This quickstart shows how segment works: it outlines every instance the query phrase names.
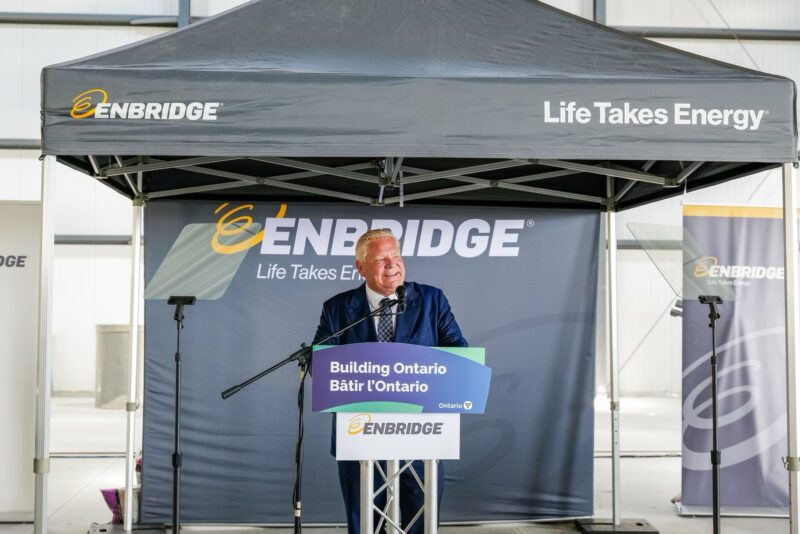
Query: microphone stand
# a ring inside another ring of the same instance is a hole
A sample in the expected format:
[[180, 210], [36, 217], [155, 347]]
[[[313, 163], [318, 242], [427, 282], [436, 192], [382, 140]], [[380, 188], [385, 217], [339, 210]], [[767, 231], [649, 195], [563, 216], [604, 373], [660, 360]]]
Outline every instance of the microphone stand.
[[[227, 399], [249, 385], [291, 362], [297, 361], [301, 372], [301, 377], [297, 399], [298, 403], [298, 437], [295, 452], [296, 476], [293, 493], [294, 523], [294, 534], [302, 533], [301, 507], [302, 470], [303, 452], [302, 446], [304, 429], [304, 389], [307, 372], [311, 365], [312, 355], [312, 347], [302, 342], [301, 347], [283, 360], [241, 383], [223, 391], [221, 395], [223, 399]], [[397, 291], [401, 294], [398, 299], [392, 299], [384, 305], [350, 323], [340, 330], [321, 340], [317, 344], [321, 345], [330, 340], [337, 337], [367, 319], [380, 314], [386, 309], [398, 304], [398, 313], [405, 311], [405, 296], [404, 291]]]
[[718, 445], [717, 385], [717, 371], [716, 336], [716, 322], [720, 317], [717, 308], [717, 304], [722, 304], [722, 300], [719, 296], [709, 295], [698, 296], [700, 303], [709, 305], [709, 325], [712, 335], [711, 375], [712, 397], [712, 448], [711, 452], [712, 474], [712, 500], [713, 534], [720, 534], [720, 523], [721, 515], [719, 495], [719, 484], [721, 457], [721, 452]]
[[184, 320], [183, 309], [185, 305], [194, 305], [197, 297], [191, 296], [171, 296], [168, 300], [168, 305], [175, 305], [174, 319], [176, 323], [177, 333], [177, 344], [175, 356], [176, 375], [175, 384], [175, 405], [174, 428], [174, 451], [172, 455], [173, 477], [172, 513], [173, 517], [172, 528], [173, 534], [178, 534], [180, 530], [180, 485], [182, 458], [180, 450], [180, 426], [181, 404], [181, 351], [180, 347], [181, 331], [184, 327], [183, 320]]

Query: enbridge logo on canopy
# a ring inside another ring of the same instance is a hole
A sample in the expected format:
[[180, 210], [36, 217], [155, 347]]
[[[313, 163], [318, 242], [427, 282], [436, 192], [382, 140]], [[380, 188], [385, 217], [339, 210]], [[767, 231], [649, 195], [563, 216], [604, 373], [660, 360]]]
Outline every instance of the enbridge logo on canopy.
[[216, 121], [218, 109], [222, 106], [222, 102], [109, 102], [109, 97], [107, 91], [101, 88], [91, 88], [77, 95], [72, 100], [72, 107], [70, 111], [70, 116], [75, 119], [93, 118], [100, 119], [165, 120]]

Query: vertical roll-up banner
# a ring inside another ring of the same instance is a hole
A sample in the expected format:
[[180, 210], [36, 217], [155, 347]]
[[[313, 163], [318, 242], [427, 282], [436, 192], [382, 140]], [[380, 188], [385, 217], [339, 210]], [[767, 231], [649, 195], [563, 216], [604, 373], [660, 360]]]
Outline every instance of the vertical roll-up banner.
[[0, 433], [0, 460], [2, 464], [3, 490], [0, 490], [0, 521], [30, 521], [33, 516], [34, 479], [33, 466], [35, 431], [35, 376], [37, 351], [39, 248], [41, 211], [39, 202], [0, 201], [0, 419], [6, 429]]
[[786, 416], [784, 321], [784, 266], [782, 209], [777, 208], [686, 205], [683, 210], [684, 243], [693, 242], [693, 247], [684, 247], [683, 374], [682, 505], [686, 513], [701, 512], [712, 502], [712, 475], [710, 457], [712, 429], [710, 361], [712, 344], [707, 305], [699, 304], [698, 294], [722, 295], [724, 303], [719, 307], [720, 319], [717, 324], [719, 448], [721, 452], [720, 499], [723, 513], [784, 513], [789, 502], [787, 476], [781, 458], [785, 454]]

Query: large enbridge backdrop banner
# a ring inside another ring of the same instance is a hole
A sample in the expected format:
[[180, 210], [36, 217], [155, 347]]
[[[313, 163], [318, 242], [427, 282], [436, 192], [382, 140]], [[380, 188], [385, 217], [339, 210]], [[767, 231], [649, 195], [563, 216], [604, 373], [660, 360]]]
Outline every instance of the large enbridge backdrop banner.
[[[384, 208], [329, 203], [199, 202], [152, 202], [146, 211], [146, 352], [145, 356], [143, 522], [170, 521], [171, 501], [176, 326], [165, 298], [171, 294], [197, 294], [199, 301], [185, 309], [185, 328], [182, 333], [182, 519], [189, 522], [290, 523], [299, 374], [296, 366], [286, 366], [223, 401], [220, 392], [267, 368], [313, 338], [324, 299], [363, 283], [353, 265], [354, 240], [368, 228], [388, 227], [400, 237], [407, 279], [443, 288], [465, 336], [472, 345], [486, 348], [487, 364], [494, 370], [486, 414], [462, 416], [461, 460], [446, 462], [442, 520], [511, 520], [592, 515], [594, 355], [599, 213], [533, 209], [440, 206]], [[303, 502], [305, 522], [344, 522], [344, 515], [334, 459], [329, 453], [331, 414], [311, 413], [307, 397]]]

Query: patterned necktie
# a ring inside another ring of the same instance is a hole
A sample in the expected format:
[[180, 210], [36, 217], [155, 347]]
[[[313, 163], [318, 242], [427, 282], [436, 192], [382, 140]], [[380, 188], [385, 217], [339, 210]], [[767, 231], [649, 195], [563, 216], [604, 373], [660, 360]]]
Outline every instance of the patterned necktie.
[[[389, 342], [393, 341], [393, 330], [391, 308], [387, 308], [382, 311], [378, 321], [377, 332], [377, 337], [379, 342]], [[382, 299], [379, 306], [383, 306], [389, 303], [391, 299], [387, 297]]]

